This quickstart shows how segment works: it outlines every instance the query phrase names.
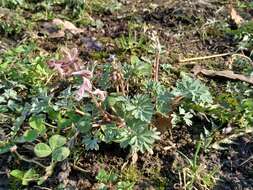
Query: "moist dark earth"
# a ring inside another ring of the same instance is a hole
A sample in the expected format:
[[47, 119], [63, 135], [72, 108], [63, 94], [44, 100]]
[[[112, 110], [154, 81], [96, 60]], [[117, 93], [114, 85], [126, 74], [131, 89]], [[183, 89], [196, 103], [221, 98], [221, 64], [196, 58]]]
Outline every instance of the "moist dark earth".
[[[106, 60], [110, 54], [116, 54], [124, 57], [124, 52], [120, 52], [114, 42], [115, 39], [123, 35], [127, 35], [132, 32], [128, 26], [128, 22], [145, 23], [149, 26], [147, 32], [154, 30], [158, 33], [162, 44], [166, 47], [167, 51], [161, 61], [163, 63], [168, 63], [180, 69], [178, 59], [192, 56], [196, 57], [236, 51], [236, 47], [234, 42], [229, 36], [225, 37], [217, 31], [214, 31], [207, 23], [216, 20], [224, 20], [233, 27], [228, 15], [227, 1], [190, 0], [186, 1], [164, 0], [157, 0], [151, 1], [147, 0], [131, 1], [122, 1], [123, 8], [115, 13], [105, 12], [96, 12], [92, 13], [92, 18], [101, 20], [104, 25], [100, 28], [90, 27], [92, 26], [83, 27], [86, 31], [81, 35], [71, 35], [67, 38], [63, 40], [55, 39], [44, 39], [38, 40], [40, 47], [50, 52], [55, 52], [59, 45], [78, 46], [80, 50], [80, 55], [82, 59], [88, 62], [92, 60]], [[201, 127], [201, 123], [193, 127], [183, 126], [178, 126], [164, 132], [160, 141], [156, 142], [153, 154], [140, 154], [136, 166], [132, 166], [134, 171], [139, 173], [139, 180], [134, 189], [160, 189], [173, 190], [180, 189], [180, 178], [177, 168], [186, 164], [182, 157], [178, 152], [179, 151], [191, 158], [194, 156], [195, 148], [195, 140], [199, 138], [202, 129], [195, 129]], [[200, 162], [207, 170], [219, 166], [217, 174], [217, 184], [212, 188], [216, 190], [253, 190], [253, 157], [253, 138], [252, 134], [247, 134], [239, 137], [234, 140], [233, 144], [225, 145], [226, 150], [218, 150], [212, 149], [200, 152]], [[121, 172], [124, 164], [130, 161], [128, 149], [122, 149], [116, 144], [102, 144], [99, 151], [82, 151], [79, 162], [81, 167], [86, 170], [81, 172], [72, 168], [68, 176], [69, 183], [69, 189], [96, 189], [97, 185], [96, 176], [101, 163], [107, 169]], [[6, 155], [0, 155], [0, 190], [12, 189], [8, 183], [8, 178], [4, 172], [11, 168], [12, 164], [17, 164], [13, 157]], [[58, 181], [61, 177], [62, 172], [69, 170], [68, 163], [64, 162], [58, 164], [57, 168], [54, 174], [43, 186], [53, 189], [57, 186]], [[21, 41], [25, 36], [10, 37], [2, 36], [8, 46], [12, 46], [15, 41]], [[228, 59], [226, 56], [217, 58], [211, 60], [211, 64], [221, 67]], [[36, 33], [40, 36], [43, 36], [43, 23], [39, 23]], [[166, 81], [169, 85], [174, 85], [177, 77], [176, 73], [170, 80]], [[26, 189], [43, 189], [32, 185]], [[183, 68], [190, 71], [193, 67], [190, 65]], [[138, 37], [139, 33], [138, 27], [135, 32]], [[251, 16], [252, 12], [248, 11], [248, 16]]]

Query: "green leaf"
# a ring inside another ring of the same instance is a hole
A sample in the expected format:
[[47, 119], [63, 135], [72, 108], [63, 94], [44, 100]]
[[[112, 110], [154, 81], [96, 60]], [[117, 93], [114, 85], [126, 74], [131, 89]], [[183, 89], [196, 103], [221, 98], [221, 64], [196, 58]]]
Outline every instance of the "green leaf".
[[122, 139], [124, 140], [120, 143], [121, 147], [125, 148], [126, 147], [129, 145], [130, 145], [133, 152], [137, 152], [139, 151], [143, 153], [146, 151], [150, 152], [151, 154], [153, 153], [152, 148], [152, 147], [155, 141], [160, 139], [159, 134], [160, 136], [160, 132], [156, 131], [156, 129], [154, 128], [148, 129], [147, 126], [139, 127], [135, 124], [133, 125], [135, 126], [131, 126], [131, 134], [128, 135], [126, 139]]
[[47, 179], [47, 177], [44, 176], [40, 177], [37, 181], [37, 185], [42, 185]]
[[24, 140], [27, 142], [32, 142], [33, 141], [37, 138], [38, 134], [36, 130], [32, 129], [30, 130], [25, 131], [24, 135], [23, 136]]
[[117, 139], [117, 138], [119, 135], [120, 128], [118, 127], [114, 124], [108, 124], [106, 125], [102, 125], [101, 128], [102, 132], [100, 136], [100, 139], [105, 142], [108, 143], [110, 143]]
[[82, 133], [84, 133], [84, 134], [89, 132], [90, 131], [92, 126], [91, 125], [91, 117], [89, 116], [85, 116], [87, 117], [83, 117], [78, 121], [77, 126], [78, 130]]
[[8, 99], [17, 99], [17, 92], [12, 89], [8, 89], [7, 91], [6, 89], [3, 95], [5, 97]]
[[146, 82], [145, 85], [145, 90], [153, 96], [151, 97], [156, 97], [160, 94], [167, 94], [168, 92], [167, 88], [159, 82], [156, 82], [152, 80], [150, 80]]
[[16, 112], [20, 112], [22, 110], [22, 106], [20, 106], [20, 105], [15, 102], [17, 101], [12, 100], [8, 100], [7, 105], [8, 108], [12, 111]]
[[109, 175], [104, 169], [100, 169], [96, 177], [96, 180], [97, 178], [98, 182], [103, 183], [108, 183], [109, 179]]
[[72, 119], [60, 118], [59, 118], [57, 123], [59, 128], [63, 129], [71, 125], [72, 123]]
[[119, 116], [124, 118], [126, 114], [127, 111], [126, 108], [127, 107], [130, 105], [129, 99], [126, 97], [122, 96], [118, 96], [114, 94], [112, 94], [107, 98], [108, 104], [112, 110], [114, 110], [115, 114], [116, 112], [118, 116], [119, 114]]
[[36, 130], [41, 134], [45, 133], [46, 129], [44, 122], [44, 118], [43, 118], [39, 116], [32, 116], [29, 120], [29, 124], [32, 128]]
[[30, 169], [26, 172], [25, 173], [22, 180], [22, 185], [28, 185], [29, 183], [29, 182], [37, 180], [39, 176], [34, 169]]
[[175, 96], [183, 96], [188, 99], [198, 104], [210, 104], [213, 102], [211, 94], [209, 91], [208, 87], [205, 86], [200, 80], [191, 78], [191, 77], [184, 73], [181, 73], [182, 77], [182, 80], [178, 82], [177, 82], [176, 86], [171, 93]]
[[54, 108], [49, 107], [47, 113], [50, 119], [53, 120], [57, 120], [60, 114], [60, 112], [53, 109]]
[[10, 148], [14, 146], [13, 145], [12, 143], [8, 143], [4, 142], [2, 143], [0, 140], [0, 154], [5, 154], [3, 153], [9, 152]]
[[98, 139], [94, 137], [95, 138], [88, 136], [86, 136], [83, 140], [82, 142], [85, 144], [85, 149], [88, 150], [98, 150], [99, 148], [99, 144], [98, 146], [99, 141]]
[[6, 105], [0, 105], [0, 113], [4, 113], [8, 112], [8, 109]]
[[44, 143], [40, 143], [38, 144], [34, 147], [34, 151], [37, 156], [40, 157], [45, 157], [49, 156], [52, 152], [51, 148], [46, 144]]
[[49, 144], [52, 150], [56, 150], [55, 149], [60, 147], [66, 144], [67, 140], [66, 138], [60, 135], [52, 135], [54, 136], [50, 137], [49, 142]]
[[18, 131], [25, 120], [27, 118], [23, 115], [21, 116], [16, 118], [15, 122], [14, 123], [13, 129], [12, 129], [14, 132], [15, 133]]
[[172, 95], [170, 93], [166, 92], [159, 94], [158, 95], [156, 98], [156, 111], [164, 115], [167, 115], [171, 110], [172, 112]]
[[153, 106], [151, 101], [149, 97], [144, 95], [138, 95], [137, 94], [131, 102], [131, 106], [130, 104], [127, 108], [126, 106], [127, 111], [128, 111], [135, 117], [133, 118], [140, 119], [142, 121], [149, 123], [151, 120], [153, 113]]
[[20, 170], [12, 170], [10, 174], [12, 176], [20, 180], [22, 180], [24, 176], [25, 172]]
[[70, 155], [70, 151], [69, 148], [65, 147], [62, 147], [55, 149], [52, 154], [52, 159], [59, 162], [64, 160]]
[[149, 63], [142, 61], [136, 56], [132, 56], [131, 58], [131, 62], [133, 73], [133, 75], [137, 77], [150, 76], [151, 74], [152, 69], [152, 65]]

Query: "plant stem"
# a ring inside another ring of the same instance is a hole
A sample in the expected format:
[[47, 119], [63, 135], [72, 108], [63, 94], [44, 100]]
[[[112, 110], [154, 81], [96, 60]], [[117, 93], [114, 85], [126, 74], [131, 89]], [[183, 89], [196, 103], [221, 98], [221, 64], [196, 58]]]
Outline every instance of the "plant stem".
[[124, 126], [124, 120], [118, 116], [113, 115], [104, 110], [97, 100], [95, 96], [91, 93], [89, 93], [89, 94], [92, 99], [92, 100], [95, 104], [95, 105], [100, 112], [103, 118], [108, 121], [115, 121], [117, 125], [122, 126]]
[[16, 149], [15, 151], [13, 151], [19, 158], [20, 159], [26, 162], [31, 162], [37, 165], [38, 165], [43, 168], [46, 169], [47, 167], [39, 162], [35, 161], [37, 160], [32, 159], [28, 159], [18, 153]]
[[159, 72], [160, 58], [160, 51], [157, 51], [156, 55], [155, 64], [155, 70], [154, 77], [154, 81], [158, 82], [159, 76]]

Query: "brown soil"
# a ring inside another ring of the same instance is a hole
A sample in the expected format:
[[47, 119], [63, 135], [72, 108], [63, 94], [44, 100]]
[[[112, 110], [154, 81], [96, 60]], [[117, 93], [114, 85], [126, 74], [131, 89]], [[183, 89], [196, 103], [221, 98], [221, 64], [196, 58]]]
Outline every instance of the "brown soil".
[[[161, 61], [177, 66], [176, 60], [181, 57], [201, 56], [229, 52], [235, 50], [235, 44], [229, 39], [224, 38], [219, 32], [215, 33], [210, 29], [208, 38], [203, 38], [203, 33], [207, 31], [203, 26], [208, 21], [212, 19], [226, 19], [228, 18], [225, 4], [218, 1], [213, 2], [198, 0], [186, 1], [167, 1], [158, 0], [154, 1], [126, 1], [125, 8], [122, 12], [107, 15], [99, 14], [91, 15], [100, 20], [105, 24], [101, 29], [86, 27], [84, 35], [71, 36], [67, 39], [63, 40], [50, 39], [50, 40], [41, 39], [40, 46], [47, 51], [54, 52], [59, 46], [68, 44], [80, 47], [81, 55], [82, 59], [88, 62], [94, 61], [94, 53], [100, 52], [103, 60], [107, 59], [109, 55], [119, 53], [119, 51], [113, 40], [122, 35], [126, 35], [130, 32], [128, 26], [127, 22], [144, 22], [157, 30], [163, 44], [168, 50], [167, 57]], [[138, 183], [135, 189], [158, 189], [163, 187], [167, 190], [176, 189], [174, 185], [179, 183], [179, 176], [175, 166], [181, 163], [185, 164], [181, 157], [177, 151], [181, 151], [187, 156], [192, 157], [195, 150], [194, 139], [198, 139], [201, 131], [193, 127], [178, 126], [169, 132], [162, 133], [162, 139], [154, 145], [154, 155], [146, 154], [140, 155], [137, 164], [137, 169], [141, 175]], [[237, 139], [233, 145], [229, 145], [227, 150], [221, 151], [216, 151], [212, 150], [207, 153], [201, 152], [201, 160], [202, 164], [210, 167], [217, 165], [221, 166], [219, 174], [220, 180], [214, 189], [219, 190], [249, 190], [253, 189], [253, 158], [241, 165], [243, 162], [253, 155], [253, 139], [250, 135]], [[80, 151], [82, 152], [79, 162], [80, 167], [85, 168], [85, 172], [81, 172], [77, 169], [72, 169], [69, 176], [70, 184], [69, 186], [71, 190], [75, 185], [79, 189], [93, 189], [97, 186], [95, 178], [100, 167], [111, 170], [120, 171], [124, 163], [129, 161], [128, 154], [129, 150], [123, 150], [116, 144], [109, 145], [101, 145], [99, 151]], [[51, 177], [45, 186], [54, 188], [57, 183], [55, 179], [62, 170], [60, 164], [55, 175]], [[211, 60], [211, 64], [216, 66], [225, 63], [228, 58], [224, 57]], [[0, 190], [8, 189], [7, 180], [0, 174], [1, 178], [0, 183]], [[2, 166], [10, 161], [7, 155], [0, 155], [0, 165]], [[143, 9], [150, 6], [150, 2], [159, 6], [155, 9], [149, 8]], [[191, 66], [183, 69], [191, 69]], [[123, 18], [118, 16], [124, 14]], [[90, 43], [87, 47], [87, 41]], [[222, 5], [224, 8], [220, 9]]]

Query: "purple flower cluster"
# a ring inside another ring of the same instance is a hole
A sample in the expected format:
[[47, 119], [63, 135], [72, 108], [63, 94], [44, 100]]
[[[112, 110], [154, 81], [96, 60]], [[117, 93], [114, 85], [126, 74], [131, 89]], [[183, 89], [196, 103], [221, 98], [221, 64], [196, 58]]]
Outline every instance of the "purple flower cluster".
[[81, 69], [80, 62], [78, 58], [78, 52], [77, 48], [74, 48], [70, 50], [66, 49], [62, 49], [65, 55], [63, 59], [58, 61], [52, 60], [48, 61], [48, 65], [59, 73], [61, 77], [79, 76], [82, 77], [83, 82], [78, 91], [77, 90], [77, 95], [76, 97], [79, 101], [84, 97], [85, 93], [91, 94], [96, 96], [102, 101], [104, 101], [106, 97], [107, 93], [106, 91], [101, 91], [103, 90], [97, 89], [93, 90], [93, 86], [91, 80], [93, 76], [93, 72], [90, 71], [86, 69]]

